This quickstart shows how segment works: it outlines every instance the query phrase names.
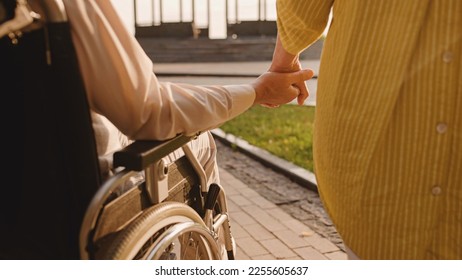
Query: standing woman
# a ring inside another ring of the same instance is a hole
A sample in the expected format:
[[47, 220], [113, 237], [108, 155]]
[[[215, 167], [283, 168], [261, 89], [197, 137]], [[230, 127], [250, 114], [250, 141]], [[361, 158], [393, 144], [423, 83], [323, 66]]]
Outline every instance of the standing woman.
[[391, 0], [387, 1], [371, 0], [277, 0], [278, 38], [271, 71], [295, 71], [300, 69], [298, 54], [321, 37], [332, 11], [333, 20], [324, 43], [319, 74], [314, 139], [314, 151], [316, 175], [320, 194], [326, 208], [344, 241], [351, 258], [372, 259], [462, 259], [462, 2], [458, 0]]

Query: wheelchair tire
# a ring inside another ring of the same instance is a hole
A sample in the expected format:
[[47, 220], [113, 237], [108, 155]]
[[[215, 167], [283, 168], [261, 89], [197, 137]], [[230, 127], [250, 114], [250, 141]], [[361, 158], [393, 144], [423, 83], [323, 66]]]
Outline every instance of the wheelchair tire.
[[148, 209], [123, 229], [114, 240], [106, 252], [104, 259], [161, 259], [165, 260], [192, 259], [196, 260], [209, 259], [221, 259], [223, 256], [215, 238], [210, 231], [205, 225], [201, 217], [192, 208], [185, 204], [177, 202], [164, 202]]

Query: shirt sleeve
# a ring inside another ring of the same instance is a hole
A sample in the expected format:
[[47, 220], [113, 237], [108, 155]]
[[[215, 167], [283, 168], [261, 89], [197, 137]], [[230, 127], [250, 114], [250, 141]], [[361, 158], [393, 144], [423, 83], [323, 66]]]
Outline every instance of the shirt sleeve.
[[72, 35], [91, 109], [107, 118], [119, 129], [131, 139], [168, 139], [179, 133], [191, 134], [215, 128], [230, 119], [242, 113], [251, 107], [255, 99], [255, 92], [252, 86], [248, 85], [220, 86], [200, 86], [185, 84], [159, 82], [153, 71], [153, 64], [135, 38], [128, 30], [109, 0], [88, 0], [84, 1], [66, 0], [64, 2], [71, 27]]
[[329, 16], [334, 0], [277, 0], [277, 19], [278, 33], [285, 50], [292, 54], [297, 54], [319, 39], [326, 27], [329, 19]]

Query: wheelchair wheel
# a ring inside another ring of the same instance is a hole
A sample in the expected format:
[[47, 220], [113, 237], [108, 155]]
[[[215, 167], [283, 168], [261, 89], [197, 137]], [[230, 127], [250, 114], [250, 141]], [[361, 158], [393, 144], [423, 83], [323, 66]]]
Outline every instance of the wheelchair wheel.
[[190, 207], [185, 204], [176, 202], [165, 202], [154, 206], [147, 210], [122, 230], [109, 248], [106, 253], [105, 259], [158, 259], [169, 260], [192, 259], [196, 260], [209, 259], [222, 259], [222, 254], [217, 243], [216, 239], [205, 225], [201, 217]]

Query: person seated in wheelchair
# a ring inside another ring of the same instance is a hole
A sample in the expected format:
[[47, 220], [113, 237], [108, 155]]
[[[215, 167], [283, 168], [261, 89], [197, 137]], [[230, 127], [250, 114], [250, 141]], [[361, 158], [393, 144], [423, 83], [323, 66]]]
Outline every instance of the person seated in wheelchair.
[[[265, 106], [274, 107], [287, 103], [296, 98], [302, 105], [308, 94], [303, 82], [313, 76], [312, 70], [305, 70], [293, 73], [264, 73], [249, 85], [203, 86], [165, 82], [159, 82], [155, 74], [153, 63], [141, 47], [136, 39], [125, 27], [110, 1], [66, 1], [65, 4], [69, 19], [74, 42], [90, 105], [94, 112], [93, 116], [100, 158], [101, 170], [111, 170], [111, 157], [105, 156], [134, 140], [159, 140], [171, 138], [178, 134], [190, 135], [200, 131], [205, 131], [197, 139], [187, 143], [204, 169], [208, 184], [220, 184], [216, 156], [216, 147], [210, 129], [214, 128], [244, 112], [254, 105], [261, 104]], [[167, 163], [173, 162], [183, 155], [183, 149], [178, 149], [166, 158]], [[297, 83], [303, 83], [302, 88], [295, 87]]]
[[[201, 166], [206, 178], [207, 186], [220, 183], [216, 158], [216, 146], [210, 130], [235, 117], [255, 105], [275, 107], [289, 102], [297, 98], [301, 105], [308, 95], [304, 82], [312, 77], [313, 72], [309, 69], [291, 73], [278, 73], [266, 72], [249, 84], [217, 86], [203, 86], [159, 81], [155, 74], [153, 63], [141, 47], [134, 36], [128, 31], [110, 1], [100, 0], [76, 1], [72, 0], [50, 1], [63, 3], [70, 28], [72, 38], [90, 110], [102, 181], [112, 177], [115, 172], [112, 162], [112, 154], [136, 140], [161, 140], [170, 139], [178, 135], [195, 135], [201, 131], [197, 138], [187, 143], [188, 148]], [[27, 5], [33, 12], [35, 19], [28, 18], [27, 11], [19, 26], [31, 21], [46, 22], [46, 13], [41, 5], [48, 1], [35, 1], [17, 0], [22, 9]], [[15, 0], [0, 0], [0, 38], [6, 35], [2, 26], [9, 28], [18, 24], [7, 19], [13, 13], [4, 14], [2, 10], [8, 9]], [[206, 224], [199, 215], [195, 216], [188, 209], [181, 211], [181, 205], [176, 205], [174, 209], [168, 209], [182, 212], [181, 219], [171, 223], [180, 226], [188, 225], [185, 220]], [[131, 248], [125, 251], [116, 246], [110, 258], [134, 258]], [[172, 163], [184, 155], [184, 149], [179, 148], [164, 158], [167, 164]], [[87, 258], [87, 234], [81, 230], [81, 257]], [[165, 250], [167, 253], [152, 258], [168, 258], [172, 247]], [[127, 230], [119, 240], [128, 240], [131, 231]], [[93, 224], [88, 224], [84, 218], [86, 227], [93, 236]], [[149, 227], [157, 227], [157, 220], [153, 219]]]
[[[289, 102], [298, 97], [301, 105], [308, 95], [305, 87], [297, 88], [294, 84], [302, 82], [312, 77], [313, 73], [310, 69], [292, 73], [264, 73], [250, 84], [218, 86], [202, 86], [165, 82], [159, 82], [155, 74], [153, 63], [132, 34], [127, 29], [110, 1], [94, 0], [82, 1], [64, 0], [81, 69], [91, 109], [95, 112], [93, 116], [97, 135], [98, 152], [101, 156], [102, 170], [108, 171], [111, 166], [110, 159], [107, 155], [134, 140], [159, 140], [171, 138], [178, 134], [193, 134], [199, 131], [206, 131], [190, 144], [192, 149], [201, 163], [210, 182], [220, 182], [215, 158], [216, 148], [211, 134], [207, 131], [214, 128], [244, 112], [252, 106], [258, 104], [275, 107]], [[175, 160], [182, 152], [178, 150], [169, 157], [170, 162]]]

